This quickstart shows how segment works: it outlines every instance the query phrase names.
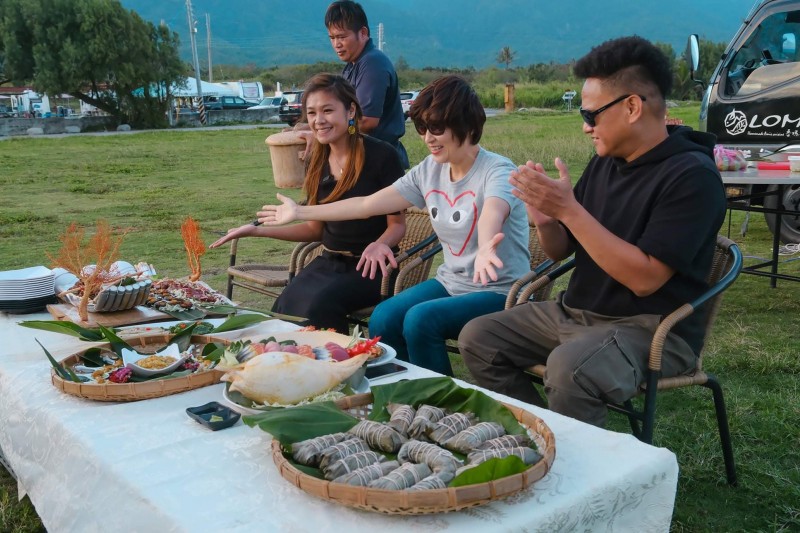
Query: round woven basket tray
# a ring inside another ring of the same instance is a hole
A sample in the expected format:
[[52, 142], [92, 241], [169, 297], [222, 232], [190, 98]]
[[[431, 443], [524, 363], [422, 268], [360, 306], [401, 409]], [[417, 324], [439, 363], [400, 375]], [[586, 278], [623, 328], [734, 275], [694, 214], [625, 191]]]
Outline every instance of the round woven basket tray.
[[[555, 458], [555, 438], [551, 430], [541, 419], [529, 412], [515, 406], [503, 403], [513, 414], [520, 424], [529, 430], [542, 455], [542, 459], [523, 472], [488, 482], [465, 486], [444, 489], [417, 491], [401, 491], [377, 489], [330, 482], [306, 474], [297, 469], [283, 454], [280, 443], [276, 438], [272, 442], [272, 457], [282, 477], [309, 494], [341, 504], [369, 511], [391, 514], [426, 514], [455, 511], [488, 503], [508, 496], [526, 488], [547, 474]], [[336, 402], [340, 408], [361, 419], [367, 418], [372, 409], [373, 397], [371, 393], [345, 397]]]
[[[132, 383], [81, 383], [65, 380], [56, 373], [55, 369], [51, 369], [51, 379], [54, 386], [67, 394], [98, 401], [121, 402], [144, 400], [170, 395], [218, 383], [224, 372], [212, 370], [180, 377]], [[173, 335], [165, 333], [161, 334], [137, 336], [124, 339], [130, 346], [141, 353], [154, 353], [168, 343]], [[230, 344], [230, 340], [204, 335], [192, 335], [190, 343], [198, 346], [197, 352], [201, 353], [204, 346], [210, 343]], [[88, 350], [95, 347], [110, 350], [110, 344], [106, 343], [81, 350], [68, 356], [59, 362], [64, 366], [70, 366], [80, 362], [80, 356]]]

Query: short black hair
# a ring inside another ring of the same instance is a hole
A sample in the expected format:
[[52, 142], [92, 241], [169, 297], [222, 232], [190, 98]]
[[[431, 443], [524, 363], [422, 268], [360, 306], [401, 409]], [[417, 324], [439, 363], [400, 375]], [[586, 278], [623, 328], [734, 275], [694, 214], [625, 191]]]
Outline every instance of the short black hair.
[[414, 124], [418, 131], [429, 128], [433, 130], [450, 128], [453, 135], [462, 145], [469, 136], [471, 143], [477, 145], [481, 138], [486, 118], [485, 112], [475, 91], [464, 78], [454, 75], [448, 75], [435, 80], [421, 90], [410, 109], [409, 116]]
[[348, 29], [357, 33], [363, 27], [367, 27], [367, 35], [369, 35], [369, 26], [366, 14], [360, 4], [351, 0], [340, 0], [330, 4], [325, 15], [325, 26], [329, 29], [332, 27], [344, 29]]
[[672, 66], [666, 55], [648, 40], [638, 36], [629, 36], [609, 40], [595, 47], [576, 62], [573, 71], [576, 76], [582, 78], [597, 78], [618, 86], [626, 91], [641, 92], [641, 85], [655, 85], [663, 99], [670, 93], [673, 82]]

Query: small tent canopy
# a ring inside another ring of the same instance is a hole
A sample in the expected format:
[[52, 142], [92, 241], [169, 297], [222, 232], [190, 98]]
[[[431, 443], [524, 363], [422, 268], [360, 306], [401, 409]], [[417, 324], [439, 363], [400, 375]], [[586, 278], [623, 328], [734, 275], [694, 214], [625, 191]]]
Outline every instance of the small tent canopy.
[[[198, 93], [197, 88], [197, 80], [192, 77], [187, 77], [185, 82], [182, 86], [178, 85], [174, 85], [171, 91], [173, 96], [178, 97], [196, 97]], [[201, 88], [203, 96], [235, 96], [237, 93], [225, 86], [201, 80]]]

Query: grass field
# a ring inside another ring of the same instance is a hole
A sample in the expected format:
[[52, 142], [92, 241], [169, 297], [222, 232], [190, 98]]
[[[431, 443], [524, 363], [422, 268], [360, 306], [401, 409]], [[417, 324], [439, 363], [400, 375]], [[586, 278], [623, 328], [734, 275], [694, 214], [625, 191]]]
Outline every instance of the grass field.
[[[148, 261], [163, 275], [178, 277], [188, 274], [179, 228], [183, 219], [190, 215], [200, 222], [207, 244], [228, 229], [250, 220], [261, 205], [273, 201], [276, 192], [265, 139], [274, 129], [216, 131], [165, 131], [95, 137], [15, 138], [0, 142], [0, 270], [43, 264], [59, 248], [58, 237], [72, 220], [91, 228], [97, 218], [106, 218], [116, 229], [128, 231], [120, 256], [129, 262]], [[767, 279], [743, 274], [726, 295], [722, 311], [706, 349], [706, 368], [720, 376], [727, 399], [740, 483], [734, 490], [726, 485], [710, 393], [698, 388], [661, 394], [654, 442], [676, 452], [681, 469], [673, 526], [674, 531], [798, 531], [800, 522], [800, 283], [781, 282], [771, 290]], [[528, 159], [541, 161], [552, 170], [555, 155], [564, 158], [576, 180], [591, 155], [591, 145], [581, 132], [578, 113], [539, 113], [505, 115], [488, 120], [482, 145], [521, 163]], [[29, 501], [16, 502], [16, 483], [4, 472], [0, 472], [0, 531], [39, 531], [42, 527]], [[748, 258], [768, 256], [771, 240], [764, 219], [754, 213], [747, 236], [739, 235], [742, 213], [733, 213], [732, 235]], [[239, 259], [285, 261], [293, 244], [261, 240], [240, 244]], [[224, 291], [228, 252], [224, 249], [211, 251], [202, 259], [205, 282]], [[425, 147], [411, 130], [404, 140], [413, 163], [425, 156]], [[670, 115], [696, 125], [697, 105], [672, 109]], [[268, 310], [271, 302], [241, 291], [234, 298], [252, 306]], [[800, 275], [800, 260], [784, 257], [780, 270]], [[612, 415], [610, 429], [628, 432], [627, 421]], [[469, 379], [462, 365], [453, 362], [459, 377]], [[288, 191], [288, 195], [299, 198], [299, 191]]]

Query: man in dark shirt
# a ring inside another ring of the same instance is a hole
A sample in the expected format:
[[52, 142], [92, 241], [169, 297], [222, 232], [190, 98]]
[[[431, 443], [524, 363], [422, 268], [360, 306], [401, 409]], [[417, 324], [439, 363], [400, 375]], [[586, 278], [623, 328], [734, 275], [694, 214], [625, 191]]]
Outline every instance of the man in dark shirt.
[[409, 168], [408, 156], [400, 140], [405, 132], [405, 120], [400, 100], [398, 78], [395, 70], [389, 58], [373, 44], [366, 15], [360, 4], [349, 0], [333, 2], [326, 11], [325, 23], [333, 49], [341, 60], [346, 62], [342, 74], [356, 89], [358, 99], [363, 111], [363, 117], [359, 123], [360, 131], [389, 143], [397, 149], [404, 169]]
[[[606, 422], [606, 401], [623, 402], [633, 396], [644, 379], [650, 343], [661, 318], [708, 289], [704, 280], [710, 268], [715, 238], [725, 216], [724, 189], [713, 159], [714, 136], [665, 125], [666, 97], [673, 83], [670, 62], [659, 49], [640, 37], [624, 37], [601, 44], [576, 63], [575, 74], [585, 79], [582, 91], [583, 131], [592, 138], [596, 153], [573, 189], [566, 165], [556, 158], [559, 179], [548, 178], [542, 165], [528, 162], [511, 175], [515, 195], [527, 203], [529, 217], [535, 223], [541, 245], [550, 259], [562, 260], [574, 252], [576, 265], [567, 288], [556, 301], [525, 304], [473, 320], [460, 332], [459, 345], [466, 364], [481, 385], [534, 404], [542, 401], [523, 368], [546, 362], [545, 390], [551, 410], [600, 426]], [[694, 369], [703, 340], [702, 310], [681, 322], [666, 338], [661, 375], [678, 375]]]

